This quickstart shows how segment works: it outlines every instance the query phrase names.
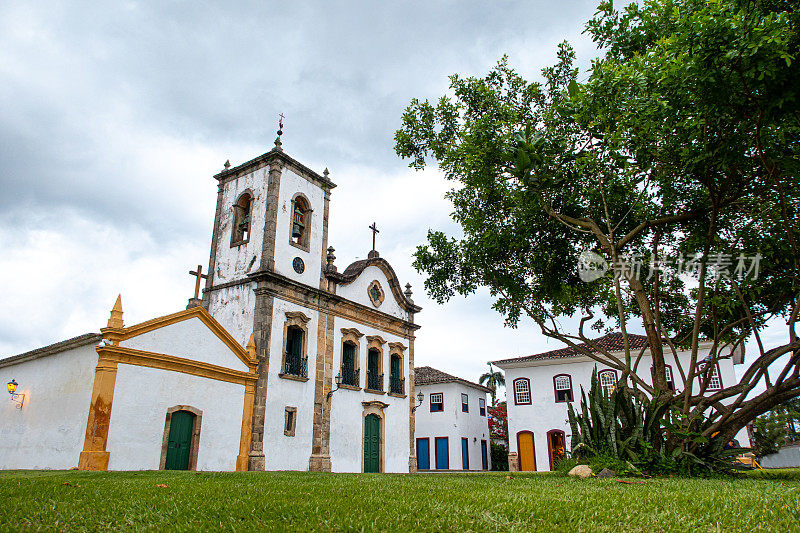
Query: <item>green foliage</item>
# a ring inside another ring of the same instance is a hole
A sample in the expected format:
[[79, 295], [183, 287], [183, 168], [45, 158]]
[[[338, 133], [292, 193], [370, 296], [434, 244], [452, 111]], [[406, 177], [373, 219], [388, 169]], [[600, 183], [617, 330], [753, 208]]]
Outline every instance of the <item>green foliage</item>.
[[491, 471], [508, 471], [508, 450], [502, 445], [491, 442]]
[[635, 399], [635, 391], [620, 385], [609, 395], [599, 385], [596, 367], [593, 372], [588, 397], [581, 386], [580, 412], [576, 413], [571, 403], [567, 407], [572, 436], [571, 447], [573, 458], [589, 463], [595, 472], [606, 467], [618, 473], [646, 473], [657, 474], [674, 473], [704, 475], [715, 473], [729, 473], [735, 470], [734, 459], [742, 449], [727, 447], [725, 440], [705, 437], [702, 432], [707, 421], [690, 421], [677, 410], [670, 408], [669, 404], [657, 400]]
[[760, 458], [778, 451], [783, 444], [797, 442], [800, 438], [800, 400], [794, 399], [782, 404], [754, 420], [753, 425], [754, 446], [753, 453]]
[[[771, 319], [796, 321], [800, 284], [800, 12], [793, 3], [780, 0], [653, 0], [616, 9], [611, 1], [603, 1], [585, 29], [603, 52], [580, 83], [571, 46], [560, 44], [555, 65], [542, 70], [542, 82], [529, 82], [517, 74], [503, 57], [485, 77], [450, 76], [451, 94], [433, 102], [412, 100], [395, 135], [396, 152], [418, 170], [433, 160], [454, 185], [448, 193], [462, 234], [457, 238], [431, 228], [427, 243], [416, 250], [414, 267], [426, 274], [425, 289], [439, 303], [487, 286], [508, 326], [516, 327], [523, 313], [536, 322], [546, 336], [581, 341], [575, 331], [565, 331], [558, 325], [582, 316], [596, 331], [615, 329], [640, 319], [650, 338], [654, 377], [639, 375], [630, 358], [616, 366], [643, 393], [669, 403], [669, 417], [679, 408], [684, 416], [669, 434], [684, 441], [668, 443], [671, 450], [680, 448], [688, 466], [694, 453], [702, 469], [707, 460], [696, 453], [718, 454], [709, 445], [693, 441], [698, 430], [703, 438], [721, 432], [728, 438], [782, 398], [800, 394], [799, 360], [796, 356], [764, 394], [751, 395], [735, 410], [727, 400], [756, 387], [764, 373], [747, 372], [739, 390], [730, 384], [707, 402], [690, 375], [680, 396], [667, 389], [660, 339], [667, 337], [680, 347], [696, 346], [701, 335], [721, 345], [749, 337]], [[617, 283], [608, 275], [588, 284], [580, 281], [577, 270], [579, 251], [598, 252], [608, 263], [696, 258], [703, 272], [692, 279], [630, 271]], [[759, 277], [716, 277], [713, 258], [750, 256], [761, 254]], [[787, 334], [786, 344], [764, 351], [752, 365], [763, 371], [784, 353], [800, 351], [800, 341]], [[602, 445], [637, 454], [635, 444], [610, 432]], [[653, 461], [664, 456], [660, 441], [653, 441]], [[635, 432], [639, 422], [623, 426]]]
[[498, 386], [505, 386], [505, 381], [504, 374], [498, 370], [494, 370], [492, 364], [488, 362], [489, 371], [481, 375], [479, 379], [479, 384], [484, 384], [491, 389], [492, 405], [494, 406], [496, 402], [496, 390]]

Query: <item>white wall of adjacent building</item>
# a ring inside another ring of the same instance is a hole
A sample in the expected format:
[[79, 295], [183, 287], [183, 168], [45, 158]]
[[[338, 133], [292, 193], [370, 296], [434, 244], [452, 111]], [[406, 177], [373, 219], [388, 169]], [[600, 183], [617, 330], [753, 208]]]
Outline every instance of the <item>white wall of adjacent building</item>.
[[[423, 392], [424, 400], [415, 413], [415, 440], [428, 439], [429, 457], [429, 469], [433, 470], [437, 469], [436, 458], [436, 438], [447, 438], [449, 463], [448, 470], [464, 470], [462, 458], [462, 439], [467, 439], [469, 470], [482, 470], [481, 441], [486, 441], [487, 469], [491, 469], [491, 453], [488, 420], [488, 413], [485, 408], [482, 416], [479, 407], [481, 398], [485, 402], [487, 410], [490, 403], [487, 399], [487, 393], [461, 383], [436, 383], [432, 384], [416, 385], [416, 392]], [[443, 394], [444, 411], [431, 412], [431, 394]], [[462, 394], [466, 394], [468, 399], [468, 412], [462, 411]]]
[[7, 383], [13, 379], [19, 384], [17, 393], [24, 394], [22, 409], [17, 409], [17, 403], [12, 402], [9, 394], [4, 389], [0, 398], [0, 469], [68, 469], [77, 466], [79, 455], [83, 447], [94, 377], [98, 356], [93, 343], [51, 355], [6, 366], [0, 367], [0, 381], [5, 389]]
[[[560, 430], [564, 432], [566, 449], [570, 450], [571, 434], [567, 411], [568, 402], [558, 403], [555, 398], [554, 376], [567, 373], [571, 378], [574, 409], [579, 409], [582, 386], [588, 395], [591, 381], [591, 375], [596, 365], [598, 372], [608, 368], [587, 358], [579, 357], [560, 359], [547, 359], [522, 363], [506, 363], [499, 366], [505, 371], [509, 434], [509, 452], [519, 453], [517, 436], [520, 432], [529, 431], [533, 433], [536, 468], [539, 472], [550, 470], [550, 459], [547, 438], [547, 433], [552, 430]], [[515, 400], [515, 381], [522, 378], [530, 380], [531, 404], [518, 404]], [[729, 359], [719, 360], [719, 367], [723, 388], [737, 382], [733, 362]], [[650, 370], [653, 362], [647, 352], [639, 364], [639, 374], [645, 382], [651, 383]], [[667, 362], [671, 367], [676, 386], [679, 391], [684, 388], [675, 362], [671, 354], [667, 354]], [[678, 352], [684, 371], [688, 373], [689, 351]], [[744, 446], [750, 444], [744, 429], [737, 434], [737, 440]], [[706, 356], [707, 350], [699, 356], [699, 360]], [[697, 390], [699, 385], [695, 384], [693, 389]]]

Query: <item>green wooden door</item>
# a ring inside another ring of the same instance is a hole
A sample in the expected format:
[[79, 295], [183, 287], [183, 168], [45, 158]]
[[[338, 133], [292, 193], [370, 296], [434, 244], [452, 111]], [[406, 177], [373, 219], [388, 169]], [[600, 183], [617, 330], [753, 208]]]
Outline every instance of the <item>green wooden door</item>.
[[188, 470], [190, 457], [192, 432], [194, 419], [195, 415], [187, 411], [177, 411], [172, 413], [171, 417], [170, 426], [165, 464], [165, 469], [172, 470]]
[[364, 472], [380, 472], [380, 418], [374, 414], [365, 416], [364, 442]]

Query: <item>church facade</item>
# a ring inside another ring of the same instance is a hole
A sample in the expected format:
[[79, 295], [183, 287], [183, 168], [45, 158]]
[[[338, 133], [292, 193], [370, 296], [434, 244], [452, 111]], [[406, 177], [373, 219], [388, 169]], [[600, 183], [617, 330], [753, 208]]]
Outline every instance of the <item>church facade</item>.
[[218, 191], [208, 272], [202, 298], [196, 293], [186, 310], [129, 327], [124, 326], [121, 300], [117, 299], [106, 329], [0, 361], [0, 376], [19, 389], [11, 396], [23, 401], [1, 405], [0, 468], [156, 469], [163, 468], [226, 470], [301, 470], [347, 472], [407, 472], [416, 470], [413, 411], [415, 314], [421, 310], [411, 299], [410, 285], [404, 292], [394, 271], [375, 249], [340, 272], [328, 240], [328, 215], [333, 184], [326, 170], [320, 175], [284, 153], [279, 136], [272, 151], [216, 175]]

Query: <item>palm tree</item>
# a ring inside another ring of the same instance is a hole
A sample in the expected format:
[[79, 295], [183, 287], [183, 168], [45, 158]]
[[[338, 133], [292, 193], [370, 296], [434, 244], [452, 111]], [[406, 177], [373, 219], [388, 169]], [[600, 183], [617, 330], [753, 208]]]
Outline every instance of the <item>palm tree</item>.
[[488, 363], [489, 371], [480, 376], [479, 381], [480, 384], [484, 384], [491, 389], [492, 405], [493, 407], [496, 402], [496, 389], [498, 385], [505, 386], [505, 380], [502, 372], [494, 370], [491, 363]]

